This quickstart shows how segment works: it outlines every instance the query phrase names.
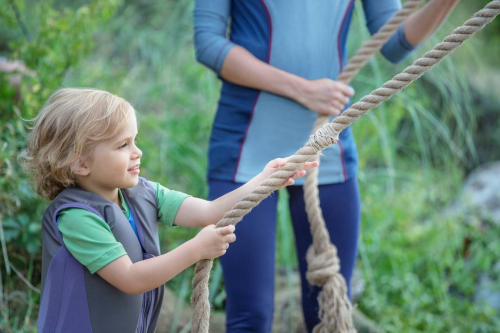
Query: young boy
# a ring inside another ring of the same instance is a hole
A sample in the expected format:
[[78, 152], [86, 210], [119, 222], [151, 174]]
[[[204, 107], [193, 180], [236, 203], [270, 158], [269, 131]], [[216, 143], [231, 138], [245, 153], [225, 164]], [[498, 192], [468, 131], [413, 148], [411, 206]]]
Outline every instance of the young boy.
[[[158, 184], [139, 177], [142, 152], [136, 145], [137, 125], [135, 111], [131, 105], [121, 98], [101, 90], [68, 88], [58, 90], [49, 100], [36, 118], [27, 149], [23, 155], [26, 169], [32, 172], [37, 192], [43, 197], [52, 200], [43, 217], [42, 297], [38, 322], [39, 332], [103, 333], [154, 332], [161, 306], [164, 283], [201, 259], [212, 259], [223, 255], [231, 242], [235, 242], [234, 225], [216, 229], [214, 225], [236, 203], [282, 165], [286, 164], [286, 158], [270, 161], [261, 174], [236, 190], [211, 202], [168, 189]], [[160, 253], [156, 221], [174, 225], [204, 228], [193, 238], [165, 255]], [[295, 173], [283, 186], [294, 184], [294, 178], [305, 176], [305, 169]], [[317, 162], [305, 164], [304, 169], [316, 167]]]

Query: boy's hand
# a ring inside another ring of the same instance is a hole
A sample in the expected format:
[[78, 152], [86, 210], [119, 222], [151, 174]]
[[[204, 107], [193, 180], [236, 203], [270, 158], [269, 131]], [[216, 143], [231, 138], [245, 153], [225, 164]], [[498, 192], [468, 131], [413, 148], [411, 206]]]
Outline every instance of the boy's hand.
[[231, 225], [221, 228], [216, 228], [215, 225], [209, 225], [201, 230], [196, 236], [193, 240], [196, 241], [200, 255], [200, 259], [212, 259], [216, 258], [225, 254], [229, 244], [235, 241], [236, 237], [234, 233], [235, 227]]
[[[290, 178], [284, 182], [280, 188], [294, 184], [294, 179], [300, 178], [307, 174], [305, 170], [317, 167], [319, 164], [318, 160], [313, 162], [307, 162], [303, 165], [301, 169], [296, 172]], [[285, 158], [278, 158], [269, 162], [263, 170], [262, 175], [267, 178], [273, 173], [278, 170], [278, 168], [286, 164], [290, 157]]]

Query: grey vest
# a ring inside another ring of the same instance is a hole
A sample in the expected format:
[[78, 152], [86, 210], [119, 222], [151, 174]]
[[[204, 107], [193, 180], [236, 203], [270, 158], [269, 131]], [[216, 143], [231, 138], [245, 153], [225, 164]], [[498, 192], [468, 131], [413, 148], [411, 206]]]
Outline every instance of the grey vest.
[[66, 189], [59, 194], [48, 207], [44, 213], [42, 227], [43, 244], [42, 273], [42, 295], [39, 316], [37, 325], [40, 333], [154, 333], [156, 326], [163, 297], [163, 286], [141, 295], [128, 295], [113, 286], [96, 274], [92, 274], [71, 255], [65, 246], [57, 227], [57, 216], [61, 210], [69, 208], [81, 208], [100, 216], [109, 226], [117, 241], [122, 244], [133, 263], [160, 255], [158, 240], [157, 221], [158, 210], [155, 190], [144, 178], [140, 178], [138, 184], [133, 188], [121, 190], [134, 219], [139, 236], [139, 240], [119, 206], [97, 195], [75, 187]]

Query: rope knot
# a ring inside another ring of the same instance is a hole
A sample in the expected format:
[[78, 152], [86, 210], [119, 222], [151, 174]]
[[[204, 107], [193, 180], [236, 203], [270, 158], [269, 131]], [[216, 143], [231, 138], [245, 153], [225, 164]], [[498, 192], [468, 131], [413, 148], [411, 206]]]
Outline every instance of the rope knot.
[[310, 246], [306, 256], [308, 264], [308, 270], [306, 275], [307, 279], [311, 285], [323, 286], [324, 285], [337, 274], [339, 273], [340, 267], [340, 263], [338, 258], [336, 249], [333, 245], [329, 244], [327, 250], [320, 253], [316, 253], [313, 246]]
[[339, 134], [333, 127], [331, 123], [327, 123], [320, 128], [314, 133], [310, 136], [309, 143], [314, 150], [316, 154], [320, 152], [324, 149], [332, 145], [337, 143], [339, 139]]

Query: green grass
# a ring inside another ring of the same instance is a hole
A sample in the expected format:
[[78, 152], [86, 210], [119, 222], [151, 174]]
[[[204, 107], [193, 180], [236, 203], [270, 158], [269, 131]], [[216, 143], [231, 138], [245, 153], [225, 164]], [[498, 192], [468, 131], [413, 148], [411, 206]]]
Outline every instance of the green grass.
[[[386, 193], [375, 182], [361, 188], [364, 199], [362, 240], [360, 244], [360, 267], [366, 279], [366, 294], [360, 302], [360, 308], [373, 318], [378, 318], [380, 326], [391, 332], [494, 332], [500, 323], [495, 311], [484, 304], [472, 304], [477, 277], [482, 274], [490, 274], [491, 268], [499, 254], [500, 248], [495, 240], [500, 232], [500, 228], [488, 222], [468, 223], [462, 218], [450, 218], [444, 213], [449, 202], [457, 191], [461, 173], [454, 169], [443, 172], [435, 171], [431, 175], [415, 172], [412, 179], [399, 180], [396, 192]], [[466, 238], [473, 244], [467, 251], [464, 246]], [[426, 184], [418, 187], [414, 183]]]

